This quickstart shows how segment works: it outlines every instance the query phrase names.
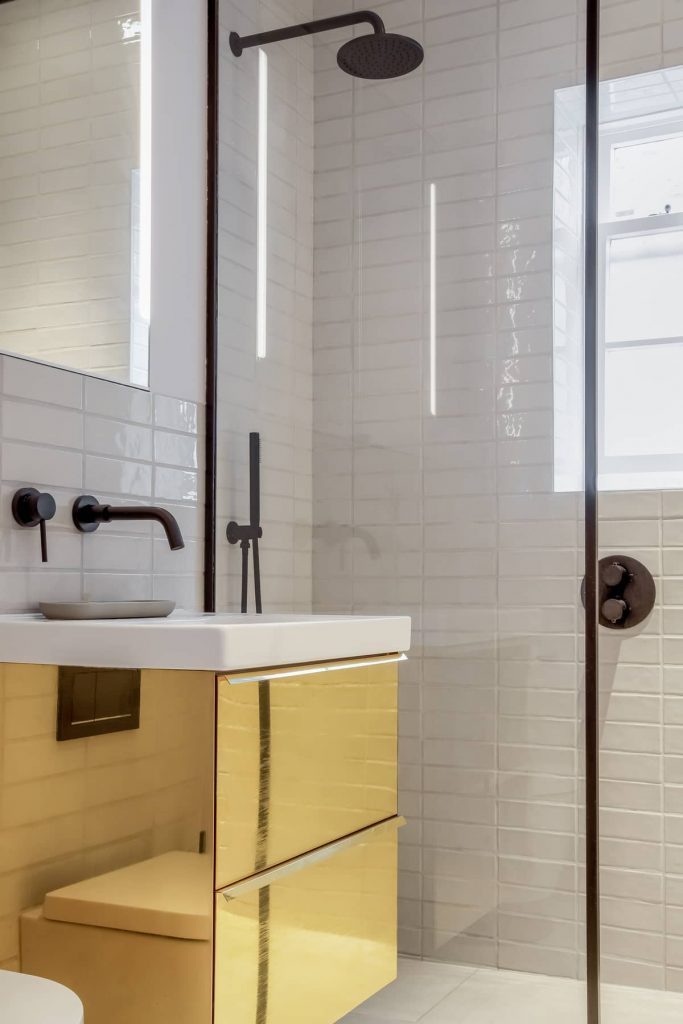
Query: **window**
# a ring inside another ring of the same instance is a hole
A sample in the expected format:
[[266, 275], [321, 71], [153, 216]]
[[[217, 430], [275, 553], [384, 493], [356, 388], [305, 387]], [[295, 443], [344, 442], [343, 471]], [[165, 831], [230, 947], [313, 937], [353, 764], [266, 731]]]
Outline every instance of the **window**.
[[[599, 231], [599, 452], [600, 486], [604, 489], [637, 489], [683, 487], [683, 99], [666, 79], [666, 71], [601, 84]], [[565, 392], [570, 383], [576, 387], [582, 344], [578, 322], [582, 297], [576, 265], [567, 260], [567, 195], [581, 207], [581, 186], [575, 182], [567, 185], [567, 165], [583, 167], [583, 130], [568, 134], [565, 96], [562, 122], [556, 116], [554, 253], [555, 305], [554, 332], [555, 376], [555, 486], [558, 491], [582, 488], [580, 458], [581, 411]], [[573, 293], [575, 308], [568, 311], [562, 297]], [[576, 151], [577, 160], [567, 161], [568, 139]], [[558, 152], [562, 158], [563, 181], [559, 180]], [[574, 320], [574, 335], [569, 337], [566, 324]], [[564, 280], [569, 265], [575, 281]], [[558, 122], [565, 129], [562, 138], [558, 138]], [[649, 96], [653, 97], [651, 110], [646, 109]]]
[[676, 119], [641, 119], [602, 127], [600, 145], [599, 250], [600, 270], [599, 281], [600, 423], [600, 470], [612, 487], [678, 486], [683, 478], [683, 402], [680, 395], [683, 378], [683, 110]]

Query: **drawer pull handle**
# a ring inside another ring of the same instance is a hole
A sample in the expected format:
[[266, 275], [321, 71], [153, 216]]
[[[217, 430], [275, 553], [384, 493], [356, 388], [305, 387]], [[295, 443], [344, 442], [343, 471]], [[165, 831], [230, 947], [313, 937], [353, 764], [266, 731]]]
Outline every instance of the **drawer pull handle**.
[[329, 858], [343, 851], [359, 845], [382, 830], [393, 831], [407, 824], [403, 816], [396, 816], [360, 830], [357, 832], [267, 870], [218, 890], [227, 901], [264, 888], [272, 883]]
[[319, 674], [356, 668], [372, 667], [386, 664], [399, 663], [408, 660], [406, 653], [383, 656], [371, 659], [358, 659], [342, 662], [333, 662], [328, 665], [309, 667], [283, 669], [256, 675], [237, 675], [233, 676], [224, 674], [219, 675], [219, 682], [225, 682], [231, 685], [238, 685], [250, 683], [259, 683]]

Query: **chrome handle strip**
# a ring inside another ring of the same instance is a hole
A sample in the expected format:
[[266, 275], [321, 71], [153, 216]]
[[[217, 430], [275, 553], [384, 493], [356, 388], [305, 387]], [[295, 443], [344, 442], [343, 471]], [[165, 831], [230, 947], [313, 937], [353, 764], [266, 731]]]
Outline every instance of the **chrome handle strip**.
[[408, 660], [405, 653], [382, 656], [370, 659], [355, 659], [343, 662], [334, 662], [327, 665], [320, 665], [311, 667], [291, 668], [247, 676], [238, 674], [232, 675], [222, 673], [218, 675], [218, 681], [227, 683], [231, 685], [238, 685], [250, 683], [260, 683], [304, 676], [308, 676], [349, 669], [379, 666], [385, 664], [398, 663]]
[[383, 830], [394, 831], [406, 824], [406, 820], [401, 816], [396, 816], [362, 829], [357, 832], [245, 879], [222, 888], [216, 891], [228, 901], [265, 887], [300, 870], [321, 862], [345, 850], [361, 844]]

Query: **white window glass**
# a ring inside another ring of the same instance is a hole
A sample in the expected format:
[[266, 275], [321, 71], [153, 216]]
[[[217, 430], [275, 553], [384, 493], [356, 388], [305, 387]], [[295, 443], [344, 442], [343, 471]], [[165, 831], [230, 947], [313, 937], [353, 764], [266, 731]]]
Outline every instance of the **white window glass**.
[[665, 214], [666, 207], [670, 206], [673, 213], [683, 213], [683, 176], [680, 171], [683, 164], [683, 135], [675, 135], [659, 139], [614, 145], [612, 151], [611, 186], [611, 209], [613, 218], [632, 217], [645, 217], [657, 214]]
[[683, 337], [683, 230], [642, 235], [615, 237], [607, 242], [606, 343], [678, 337]]
[[[683, 66], [600, 83], [599, 272], [599, 479], [602, 490], [683, 488], [683, 90]], [[577, 389], [583, 390], [582, 338], [570, 332], [566, 323], [579, 320], [567, 297], [578, 276], [566, 244], [569, 223], [568, 204], [581, 213], [581, 146], [558, 117], [554, 197], [554, 272], [562, 287], [555, 287], [554, 328], [555, 489], [576, 490], [582, 486], [583, 409], [570, 401]], [[583, 104], [584, 96], [570, 89], [559, 91], [562, 99], [555, 107], [562, 114]], [[569, 151], [579, 157], [576, 172], [571, 161], [556, 159]], [[572, 122], [579, 135], [580, 118], [576, 113]]]
[[683, 343], [670, 343], [608, 349], [605, 355], [604, 430], [605, 456], [610, 457], [680, 454], [683, 436], [683, 404], [681, 400], [681, 380], [683, 376]]

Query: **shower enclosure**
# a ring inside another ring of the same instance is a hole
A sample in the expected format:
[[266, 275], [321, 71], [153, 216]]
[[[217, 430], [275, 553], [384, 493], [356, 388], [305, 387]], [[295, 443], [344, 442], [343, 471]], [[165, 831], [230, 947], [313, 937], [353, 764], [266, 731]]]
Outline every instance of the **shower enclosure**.
[[[262, 435], [261, 573], [264, 611], [410, 613], [415, 643], [401, 680], [400, 791], [405, 827], [400, 852], [400, 949], [407, 956], [462, 966], [465, 981], [426, 1021], [522, 1020], [585, 1024], [681, 1020], [683, 1003], [683, 415], [678, 395], [683, 364], [683, 1], [660, 0], [381, 0], [372, 7], [389, 32], [421, 43], [425, 61], [404, 75], [376, 80], [351, 76], [337, 61], [338, 49], [375, 30], [359, 18], [318, 34], [271, 37], [287, 27], [365, 10], [360, 3], [319, 0], [211, 0], [217, 103], [215, 113], [215, 289], [215, 434], [216, 474], [215, 603], [219, 610], [240, 608], [240, 558], [224, 538], [227, 522], [248, 516], [248, 434]], [[655, 606], [633, 626], [632, 558], [655, 578]], [[236, 56], [229, 36], [269, 35]], [[606, 588], [597, 559], [627, 571]]]

